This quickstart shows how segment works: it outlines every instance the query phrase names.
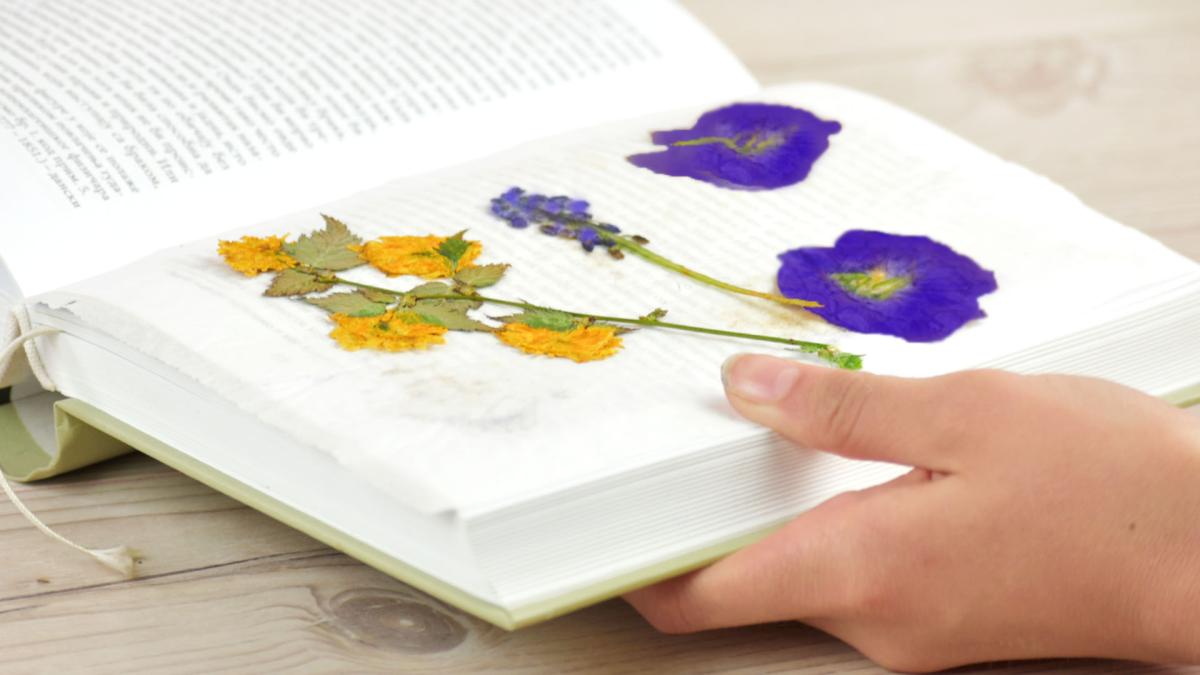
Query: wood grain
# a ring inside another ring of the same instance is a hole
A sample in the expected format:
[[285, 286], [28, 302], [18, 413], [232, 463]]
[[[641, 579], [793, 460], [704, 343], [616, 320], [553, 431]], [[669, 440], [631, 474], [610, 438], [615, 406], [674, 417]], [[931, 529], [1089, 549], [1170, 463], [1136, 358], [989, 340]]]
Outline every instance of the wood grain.
[[[620, 601], [609, 602], [517, 633], [502, 632], [423, 595], [142, 456], [120, 459], [18, 491], [36, 512], [63, 532], [93, 546], [135, 541], [146, 553], [137, 582], [115, 581], [93, 562], [71, 555], [33, 530], [6, 504], [0, 505], [0, 655], [2, 672], [191, 673], [296, 671], [309, 672], [796, 672], [875, 672], [879, 670], [846, 645], [802, 625], [778, 624], [688, 636], [657, 635]], [[985, 147], [1062, 182], [1097, 209], [1147, 232], [1194, 259], [1200, 257], [1200, 68], [1200, 4], [1190, 0], [1138, 2], [1103, 0], [878, 3], [873, 1], [812, 2], [691, 0], [685, 3], [718, 33], [765, 84], [804, 79], [832, 81], [873, 92], [925, 115]], [[1001, 664], [972, 669], [996, 673], [1041, 672], [1185, 672], [1136, 664], [1074, 661]]]

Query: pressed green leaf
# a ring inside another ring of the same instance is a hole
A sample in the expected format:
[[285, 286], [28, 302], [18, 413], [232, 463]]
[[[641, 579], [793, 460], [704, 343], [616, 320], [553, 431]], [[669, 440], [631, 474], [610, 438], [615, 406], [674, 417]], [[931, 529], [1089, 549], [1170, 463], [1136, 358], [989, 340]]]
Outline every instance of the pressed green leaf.
[[451, 294], [453, 292], [450, 286], [441, 282], [431, 282], [422, 284], [411, 289], [404, 294], [419, 298]]
[[518, 314], [501, 317], [501, 321], [508, 323], [515, 322], [522, 323], [534, 328], [543, 328], [563, 332], [570, 331], [580, 324], [580, 320], [566, 313], [550, 309], [539, 308], [526, 310]]
[[471, 243], [464, 239], [465, 229], [444, 240], [439, 246], [437, 250], [439, 254], [449, 261], [451, 270], [456, 270], [460, 260], [467, 252]]
[[840, 368], [850, 370], [860, 370], [862, 367], [862, 355], [850, 354], [834, 350], [827, 354], [822, 354], [821, 357]]
[[362, 289], [360, 292], [368, 299], [374, 302], [389, 304], [396, 302], [400, 295], [399, 293], [382, 291], [371, 289]]
[[668, 311], [662, 308], [657, 308], [639, 318], [643, 320], [654, 321], [658, 321], [667, 315]]
[[319, 281], [315, 274], [295, 269], [286, 269], [276, 273], [272, 282], [264, 294], [273, 297], [305, 295], [311, 293], [323, 292], [331, 288], [333, 284]]
[[511, 266], [497, 263], [470, 267], [458, 271], [454, 276], [455, 280], [470, 287], [481, 288], [491, 286], [500, 281], [506, 271]]
[[477, 300], [459, 299], [418, 299], [415, 304], [422, 306], [441, 306], [453, 308], [463, 311], [480, 308], [483, 303]]
[[862, 355], [852, 354], [843, 352], [832, 346], [815, 343], [814, 344], [801, 346], [793, 349], [802, 352], [812, 354], [836, 367], [848, 370], [860, 370], [863, 364]]
[[480, 307], [482, 302], [474, 300], [436, 297], [455, 293], [454, 289], [442, 282], [429, 282], [410, 289], [406, 294], [410, 298], [415, 298], [414, 307], [444, 307], [463, 312]]
[[444, 303], [426, 303], [417, 303], [412, 311], [427, 322], [442, 326], [450, 330], [463, 331], [488, 331], [492, 330], [489, 326], [468, 316], [466, 307], [448, 305]]
[[300, 237], [294, 242], [283, 245], [285, 252], [297, 261], [315, 268], [337, 271], [353, 268], [364, 263], [360, 256], [348, 247], [361, 244], [361, 238], [351, 232], [347, 226], [338, 219], [325, 215], [325, 228]]
[[332, 313], [338, 313], [358, 317], [378, 316], [385, 312], [387, 305], [383, 303], [373, 301], [360, 292], [345, 292], [314, 298], [306, 298], [305, 302], [322, 308]]

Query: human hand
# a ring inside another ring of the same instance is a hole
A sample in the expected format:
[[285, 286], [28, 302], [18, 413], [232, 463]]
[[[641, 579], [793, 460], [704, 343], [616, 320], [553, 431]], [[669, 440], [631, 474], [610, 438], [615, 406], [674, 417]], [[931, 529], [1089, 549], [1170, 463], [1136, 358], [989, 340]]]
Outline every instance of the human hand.
[[767, 538], [708, 567], [625, 595], [627, 600], [659, 630], [676, 633], [783, 620], [801, 620], [839, 637], [885, 667], [904, 670], [933, 670], [989, 660], [1084, 656], [1167, 662], [1200, 662], [1200, 423], [1182, 411], [1133, 390], [1100, 380], [1066, 376], [1022, 376], [993, 371], [971, 371], [927, 379], [894, 378], [808, 366], [770, 357], [749, 355], [733, 358], [725, 368], [726, 394], [737, 411], [806, 447], [826, 449], [848, 457], [888, 461], [918, 468], [884, 485], [840, 495], [801, 515]]

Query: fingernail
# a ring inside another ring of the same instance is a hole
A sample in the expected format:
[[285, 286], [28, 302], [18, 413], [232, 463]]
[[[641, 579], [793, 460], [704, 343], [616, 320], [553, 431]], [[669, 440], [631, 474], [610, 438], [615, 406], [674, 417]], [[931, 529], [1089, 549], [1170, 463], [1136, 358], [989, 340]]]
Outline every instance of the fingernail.
[[790, 392], [799, 377], [804, 366], [767, 356], [748, 354], [736, 354], [725, 361], [722, 367], [722, 380], [729, 393], [740, 398], [754, 403], [767, 404], [778, 402]]

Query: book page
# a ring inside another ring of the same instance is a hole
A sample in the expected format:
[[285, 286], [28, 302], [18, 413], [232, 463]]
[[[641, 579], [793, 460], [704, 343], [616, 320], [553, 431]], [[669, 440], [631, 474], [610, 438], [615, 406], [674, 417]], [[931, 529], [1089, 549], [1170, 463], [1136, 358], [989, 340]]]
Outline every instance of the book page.
[[[23, 300], [22, 292], [5, 263], [3, 257], [0, 257], [0, 344], [6, 345], [18, 336], [19, 329], [14, 318], [11, 313], [12, 308]], [[29, 374], [27, 368], [8, 367], [7, 372], [0, 372], [0, 389], [8, 388], [14, 383], [25, 379]], [[0, 401], [4, 400], [5, 394], [0, 391]]]
[[[459, 169], [397, 182], [321, 207], [364, 236], [450, 234], [464, 229], [484, 246], [478, 263], [511, 262], [504, 279], [486, 294], [588, 313], [635, 318], [662, 307], [679, 323], [832, 343], [865, 356], [866, 370], [902, 375], [929, 375], [965, 368], [1122, 315], [1129, 291], [1197, 273], [1197, 264], [1087, 208], [1062, 187], [974, 147], [944, 130], [872, 97], [825, 85], [802, 85], [764, 91], [762, 99], [798, 106], [843, 125], [804, 182], [771, 191], [736, 191], [634, 167], [624, 157], [649, 150], [650, 130], [688, 128], [703, 109], [680, 110], [533, 144]], [[620, 353], [588, 364], [523, 354], [487, 333], [449, 333], [443, 345], [409, 352], [343, 351], [328, 336], [334, 325], [323, 311], [294, 299], [262, 297], [268, 275], [250, 279], [233, 272], [216, 256], [216, 236], [163, 253], [43, 299], [179, 371], [188, 385], [205, 388], [269, 425], [332, 455], [371, 482], [425, 509], [474, 508], [556, 490], [596, 477], [725, 444], [761, 442], [764, 431], [737, 418], [724, 399], [718, 369], [727, 356], [750, 349], [799, 359], [804, 355], [743, 340], [646, 328], [625, 335]], [[621, 261], [531, 228], [516, 230], [488, 213], [488, 201], [514, 184], [539, 193], [587, 198], [596, 218], [649, 238], [651, 250], [720, 279], [752, 289], [773, 290], [779, 252], [802, 246], [827, 246], [850, 228], [932, 236], [995, 272], [1000, 290], [980, 298], [987, 318], [971, 322], [942, 342], [910, 343], [891, 336], [850, 333], [793, 309], [712, 289], [630, 255]], [[305, 210], [224, 235], [303, 233], [323, 226], [317, 211]], [[372, 268], [357, 268], [354, 279], [401, 290], [422, 282], [414, 277], [387, 278]], [[485, 321], [510, 310], [490, 305], [475, 315]]]
[[321, 203], [396, 177], [454, 164], [527, 140], [612, 120], [753, 91], [753, 81], [733, 58], [698, 22], [667, 0], [416, 0], [408, 2], [291, 0], [188, 2], [75, 0], [61, 3], [11, 2], [0, 25], [0, 248], [25, 291], [35, 293], [121, 265], [156, 249], [285, 211]]

